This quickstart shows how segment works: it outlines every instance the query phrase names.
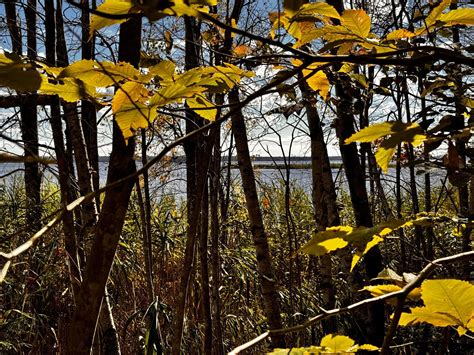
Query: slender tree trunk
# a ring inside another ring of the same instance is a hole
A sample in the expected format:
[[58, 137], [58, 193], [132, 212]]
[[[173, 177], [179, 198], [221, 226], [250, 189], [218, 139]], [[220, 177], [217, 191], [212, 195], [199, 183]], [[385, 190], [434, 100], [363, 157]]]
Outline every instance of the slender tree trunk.
[[[354, 133], [354, 117], [352, 113], [352, 98], [349, 94], [350, 90], [343, 87], [344, 83], [336, 78], [336, 95], [339, 99], [339, 103], [337, 107], [336, 129], [345, 172], [348, 182], [355, 219], [358, 226], [362, 226], [371, 227], [373, 224], [366, 187], [365, 175], [363, 171], [357, 149], [357, 145], [354, 143], [346, 145], [344, 141]], [[384, 337], [384, 307], [382, 303], [368, 307], [367, 340], [371, 343], [377, 345], [381, 345]], [[369, 279], [376, 277], [382, 269], [382, 259], [379, 248], [376, 246], [369, 251], [364, 257], [366, 274]], [[329, 4], [334, 6], [341, 15], [344, 9], [344, 4], [342, 0], [328, 0]]]
[[[460, 65], [455, 65], [452, 70], [455, 81], [455, 103], [456, 109], [455, 122], [454, 124], [457, 129], [461, 130], [465, 126], [463, 114], [466, 110], [465, 106], [462, 102], [462, 98], [465, 93], [462, 80], [463, 74], [461, 71], [462, 69]], [[470, 218], [470, 202], [469, 200], [470, 194], [474, 196], [474, 192], [469, 192], [468, 180], [463, 185], [458, 187], [459, 207], [460, 216], [463, 218]], [[461, 170], [466, 168], [466, 143], [468, 143], [468, 139], [458, 138], [456, 141], [456, 148], [460, 163], [458, 169]], [[462, 237], [462, 251], [468, 251], [472, 250], [471, 241], [472, 227], [464, 229]], [[465, 263], [462, 270], [463, 279], [469, 280], [472, 272], [472, 263]], [[456, 46], [460, 44], [460, 37], [459, 28], [454, 26], [452, 30], [453, 36], [453, 42]], [[458, 7], [458, 3], [454, 0], [450, 5], [450, 10], [456, 10]]]
[[[85, 140], [89, 162], [91, 170], [92, 185], [94, 190], [98, 190], [100, 181], [99, 172], [97, 129], [97, 123], [96, 110], [94, 104], [86, 100], [81, 100], [81, 115], [83, 135]], [[88, 9], [83, 9], [81, 13], [82, 43], [82, 59], [86, 59], [89, 60], [94, 59], [95, 39], [94, 35], [90, 36], [90, 18]], [[88, 0], [81, 0], [82, 4], [95, 9], [95, 0], [90, 5]], [[97, 211], [100, 211], [100, 198], [95, 198]]]
[[[183, 145], [186, 158], [187, 219], [188, 222], [186, 247], [180, 286], [173, 329], [172, 354], [179, 354], [181, 346], [188, 293], [190, 276], [193, 267], [196, 238], [199, 230], [198, 225], [202, 199], [202, 195], [206, 177], [198, 174], [198, 157], [202, 155], [201, 147], [202, 139], [202, 135], [188, 138]], [[199, 44], [200, 40], [200, 24], [197, 19], [189, 17], [185, 17], [185, 35], [186, 39], [185, 52], [185, 66], [187, 71], [198, 66], [200, 61], [201, 53]], [[202, 120], [197, 117], [192, 111], [186, 110], [186, 132], [187, 134], [193, 131], [202, 124]]]
[[[303, 95], [311, 142], [311, 160], [312, 182], [312, 200], [314, 211], [314, 216], [317, 229], [322, 231], [331, 226], [335, 226], [340, 224], [339, 214], [337, 209], [336, 194], [329, 157], [320, 118], [316, 108], [310, 102], [310, 92], [305, 82], [300, 81], [300, 88]], [[336, 300], [335, 295], [336, 291], [332, 279], [332, 272], [333, 264], [331, 255], [327, 254], [320, 258], [320, 262], [319, 275], [321, 279], [320, 286], [323, 301], [322, 305], [324, 309], [334, 309]], [[336, 318], [323, 322], [323, 329], [324, 333], [331, 333], [337, 330]]]
[[[71, 160], [67, 155], [64, 144], [64, 139], [61, 120], [61, 111], [59, 98], [55, 96], [50, 107], [50, 120], [52, 131], [59, 176], [59, 182], [61, 193], [61, 203], [64, 206], [76, 199], [73, 188], [70, 183], [71, 173], [68, 162]], [[74, 217], [72, 212], [66, 211], [63, 218], [63, 230], [65, 237], [65, 248], [68, 255], [68, 264], [70, 272], [72, 288], [74, 296], [77, 294], [81, 280], [80, 263], [78, 256], [77, 242], [74, 224]], [[55, 23], [54, 0], [45, 0], [46, 33], [45, 46], [47, 64], [52, 66], [56, 65], [56, 43], [61, 42], [56, 40], [55, 34], [59, 26]]]
[[[251, 161], [244, 118], [241, 110], [236, 110], [232, 116], [232, 129], [235, 140], [239, 165], [249, 218], [250, 225], [253, 239], [256, 250], [257, 267], [260, 281], [265, 313], [268, 323], [270, 329], [277, 329], [282, 327], [282, 321], [280, 311], [280, 303], [276, 285], [277, 283], [273, 269], [271, 255], [267, 237], [263, 223], [262, 215], [259, 203], [255, 181], [255, 177]], [[274, 348], [280, 348], [285, 347], [285, 340], [284, 336], [279, 335], [272, 337], [271, 341]], [[229, 94], [229, 103], [237, 106], [240, 102], [239, 94], [237, 89], [233, 89]]]
[[[27, 94], [22, 101], [23, 103], [20, 107], [20, 124], [21, 134], [24, 146], [24, 154], [26, 158], [33, 158], [24, 163], [24, 177], [26, 200], [26, 224], [29, 230], [36, 230], [40, 228], [41, 208], [41, 197], [40, 193], [41, 183], [41, 174], [39, 170], [39, 163], [35, 161], [39, 153], [38, 136], [37, 108], [35, 95]], [[22, 39], [20, 27], [18, 25], [17, 11], [14, 0], [7, 0], [4, 2], [7, 25], [10, 35], [13, 50], [17, 55], [22, 55]], [[36, 59], [36, 0], [28, 0], [25, 11], [27, 38], [27, 54], [30, 59]]]
[[[69, 330], [67, 353], [72, 354], [89, 354], [91, 349], [100, 308], [104, 295], [107, 281], [112, 265], [127, 211], [130, 196], [134, 181], [128, 181], [107, 191], [105, 195], [103, 205], [95, 231], [95, 238], [88, 258], [83, 281], [77, 300], [72, 323]], [[117, 124], [114, 122], [112, 152], [110, 158], [107, 182], [111, 183], [129, 175], [136, 170], [135, 163], [133, 158], [135, 145], [133, 138], [129, 139], [127, 145]], [[141, 18], [133, 18], [120, 26], [119, 59], [138, 66], [140, 55], [141, 29]]]
[[202, 314], [204, 325], [204, 332], [203, 353], [213, 353], [213, 320], [211, 316], [210, 291], [209, 284], [209, 274], [208, 251], [208, 240], [209, 218], [209, 193], [207, 181], [207, 168], [206, 171], [206, 183], [204, 187], [203, 200], [200, 219], [199, 242], [200, 271], [201, 277], [201, 300]]
[[[151, 203], [148, 171], [144, 171], [143, 178], [144, 195], [143, 197], [145, 238], [143, 242], [145, 257], [145, 266], [146, 266], [150, 300], [153, 301], [154, 297], [153, 265], [152, 236], [151, 223]], [[141, 137], [141, 143], [142, 167], [148, 163], [147, 154], [147, 144], [146, 131], [142, 128]]]
[[[429, 167], [428, 165], [430, 156], [429, 155], [428, 146], [424, 144], [423, 157], [426, 171], [424, 175], [424, 191], [425, 211], [430, 213], [432, 208], [431, 197], [431, 179], [429, 171], [428, 172]], [[421, 96], [421, 112], [422, 122], [426, 127], [427, 123], [426, 110], [426, 100], [425, 96], [421, 95], [424, 89], [424, 76], [420, 69], [418, 77], [418, 90]], [[426, 258], [430, 260], [434, 259], [433, 239], [435, 238], [433, 227], [425, 227], [426, 235]]]
[[224, 355], [221, 316], [221, 306], [219, 294], [219, 290], [221, 282], [220, 277], [220, 271], [221, 267], [219, 251], [220, 247], [219, 238], [220, 232], [220, 228], [218, 208], [220, 184], [221, 155], [220, 146], [220, 130], [219, 128], [214, 146], [213, 157], [211, 170], [209, 196], [210, 198], [210, 217], [211, 247], [210, 251], [211, 265], [211, 277], [212, 275], [211, 292], [212, 318], [214, 327], [213, 332], [214, 335], [212, 348], [213, 350], [213, 355]]

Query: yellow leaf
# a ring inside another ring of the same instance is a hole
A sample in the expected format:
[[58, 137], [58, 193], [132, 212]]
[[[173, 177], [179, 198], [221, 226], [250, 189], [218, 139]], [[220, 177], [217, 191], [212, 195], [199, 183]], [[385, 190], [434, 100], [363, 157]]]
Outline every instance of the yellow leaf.
[[427, 280], [422, 283], [421, 288], [422, 299], [425, 306], [421, 307], [411, 308], [409, 313], [402, 313], [399, 324], [403, 326], [421, 323], [428, 323], [433, 325], [442, 327], [449, 326], [458, 326], [458, 332], [463, 335], [467, 329], [473, 331], [474, 305], [474, 286], [466, 281], [451, 279], [446, 279], [442, 280]]
[[[377, 297], [382, 295], [399, 291], [402, 289], [401, 287], [396, 285], [391, 284], [387, 284], [385, 285], [380, 285], [366, 286], [361, 290], [369, 291], [372, 296]], [[411, 300], [416, 301], [421, 297], [421, 289], [419, 288], [415, 288], [414, 290], [410, 292], [408, 296]]]
[[425, 23], [427, 27], [429, 27], [434, 24], [436, 23], [436, 22], [440, 17], [443, 11], [450, 5], [451, 1], [452, 0], [443, 0], [440, 4], [432, 10], [425, 20]]
[[42, 81], [41, 76], [32, 63], [26, 63], [16, 54], [6, 52], [2, 54], [0, 52], [0, 86], [9, 87], [19, 92], [32, 91], [36, 91], [40, 86]]
[[388, 135], [393, 134], [400, 131], [400, 126], [403, 130], [403, 124], [398, 121], [389, 121], [381, 123], [374, 124], [359, 131], [355, 133], [350, 137], [345, 140], [345, 144], [348, 144], [356, 142], [371, 142]]
[[388, 166], [398, 144], [402, 142], [409, 142], [414, 146], [418, 146], [423, 143], [426, 138], [421, 127], [415, 123], [404, 123], [397, 121], [390, 121], [369, 126], [354, 134], [352, 136], [345, 140], [345, 144], [350, 144], [356, 142], [371, 142], [383, 137], [390, 136], [390, 138], [384, 140], [377, 151], [375, 155], [378, 164], [385, 172], [388, 170]]
[[[313, 75], [306, 79], [307, 82], [309, 87], [313, 90], [317, 92], [322, 96], [324, 100], [327, 100], [329, 92], [329, 88], [330, 86], [329, 81], [326, 75], [322, 70], [318, 71]], [[303, 75], [307, 76], [310, 75], [311, 71], [309, 70], [303, 70]]]
[[347, 226], [339, 226], [337, 227], [331, 227], [326, 229], [325, 231], [319, 232], [313, 235], [312, 239], [302, 246], [300, 250], [302, 252], [311, 255], [320, 256], [332, 251], [343, 248], [348, 245], [348, 241], [344, 240], [343, 237], [352, 232], [354, 228]]
[[386, 37], [387, 40], [396, 40], [404, 38], [411, 38], [415, 36], [415, 33], [405, 29], [398, 29], [389, 33]]
[[158, 77], [161, 79], [160, 82], [172, 82], [174, 79], [175, 72], [175, 68], [176, 66], [174, 62], [168, 60], [164, 60], [157, 64], [148, 68], [148, 71], [149, 75]]
[[114, 63], [105, 61], [103, 62], [99, 62], [91, 60], [80, 60], [63, 69], [58, 77], [61, 78], [69, 77], [79, 79], [88, 84], [97, 87], [108, 87], [125, 80], [137, 80], [140, 76], [140, 72], [129, 63], [124, 62]]
[[394, 292], [400, 291], [402, 288], [398, 286], [389, 284], [387, 285], [382, 285], [366, 286], [361, 290], [369, 291], [372, 296], [377, 297], [386, 294]]
[[[133, 12], [132, 10], [134, 7], [133, 1], [127, 0], [105, 0], [97, 9], [98, 11], [109, 14], [116, 15], [125, 15]], [[92, 14], [91, 18], [90, 27], [90, 35], [92, 36], [95, 31], [108, 26], [115, 24], [119, 24], [124, 22], [128, 20], [127, 18], [123, 19], [112, 19], [99, 16], [101, 15]]]
[[339, 14], [336, 9], [332, 6], [324, 2], [318, 2], [314, 3], [309, 3], [303, 4], [291, 19], [291, 21], [306, 21], [321, 18], [325, 16], [337, 19], [341, 18]]
[[147, 128], [149, 123], [150, 123], [157, 117], [156, 107], [150, 107], [144, 104], [138, 102], [136, 103], [131, 103], [125, 104], [121, 106], [119, 111], [115, 115], [115, 119], [118, 125], [121, 130], [125, 140], [128, 141], [129, 138], [133, 136], [135, 131], [141, 128]]
[[112, 111], [115, 113], [120, 110], [121, 106], [127, 103], [131, 103], [139, 101], [140, 98], [147, 95], [148, 91], [146, 89], [142, 84], [134, 82], [126, 82], [118, 88], [113, 98], [112, 103]]
[[158, 107], [166, 105], [171, 103], [178, 102], [182, 102], [183, 99], [192, 97], [197, 94], [202, 93], [206, 89], [198, 86], [194, 86], [188, 87], [183, 85], [179, 83], [175, 83], [160, 89], [157, 91], [150, 101], [150, 105]]
[[329, 352], [334, 353], [346, 352], [350, 348], [355, 345], [355, 341], [346, 336], [337, 335], [329, 334], [322, 338], [320, 346], [325, 347]]
[[327, 334], [321, 341], [320, 346], [315, 346], [286, 349], [275, 349], [271, 352], [266, 354], [273, 355], [285, 355], [289, 354], [294, 355], [323, 354], [355, 353], [359, 350], [376, 351], [380, 349], [375, 346], [367, 344], [361, 345], [357, 345], [354, 340], [347, 336], [334, 334]]
[[41, 94], [52, 95], [57, 95], [64, 100], [68, 102], [75, 102], [84, 98], [95, 96], [95, 88], [90, 86], [83, 82], [79, 80], [71, 78], [64, 78], [56, 83], [50, 83], [47, 78], [44, 78], [39, 90]]
[[474, 25], [474, 8], [464, 8], [462, 9], [456, 9], [449, 12], [440, 16], [439, 20], [449, 25]]
[[307, 0], [284, 0], [283, 3], [284, 10], [286, 14], [290, 17], [294, 16], [301, 7], [306, 1]]
[[371, 19], [364, 10], [354, 10], [350, 9], [344, 11], [342, 15], [342, 22], [341, 20], [342, 25], [358, 36], [364, 39], [369, 35], [371, 26]]
[[186, 99], [186, 102], [190, 108], [194, 110], [196, 114], [210, 121], [214, 121], [217, 114], [217, 110], [214, 104], [206, 99], [203, 95], [197, 95], [193, 97]]
[[389, 166], [391, 160], [395, 152], [396, 148], [394, 147], [379, 147], [374, 155], [377, 163], [383, 171], [385, 173], [387, 173]]

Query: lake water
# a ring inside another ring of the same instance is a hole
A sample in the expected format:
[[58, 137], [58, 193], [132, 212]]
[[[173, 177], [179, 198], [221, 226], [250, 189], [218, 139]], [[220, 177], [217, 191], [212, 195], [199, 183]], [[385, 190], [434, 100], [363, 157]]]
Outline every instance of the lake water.
[[[153, 167], [150, 171], [150, 180], [152, 193], [154, 198], [158, 199], [164, 195], [172, 195], [179, 199], [184, 198], [186, 189], [186, 178], [185, 163], [170, 163], [165, 167]], [[283, 179], [286, 179], [286, 172], [281, 166], [273, 168], [268, 167], [274, 163], [269, 160], [254, 161], [254, 165], [258, 184], [279, 186]], [[10, 184], [15, 181], [20, 185], [23, 172], [23, 165], [20, 163], [0, 163], [0, 186]], [[309, 194], [311, 193], [311, 169], [290, 169], [290, 179], [291, 183], [302, 188]], [[395, 185], [395, 168], [390, 168], [387, 174], [383, 174], [381, 178], [384, 188], [387, 193], [394, 193]], [[55, 165], [50, 165], [42, 168], [43, 174], [43, 181], [57, 183], [57, 169]], [[331, 170], [337, 187], [347, 189], [347, 185], [343, 169], [335, 168]], [[440, 169], [430, 171], [432, 186], [440, 186], [441, 182], [444, 178], [446, 173]], [[108, 166], [108, 162], [100, 162], [99, 167], [100, 182], [101, 186], [105, 185]], [[402, 168], [402, 189], [409, 190], [409, 168]], [[231, 170], [231, 178], [237, 185], [241, 177], [235, 161], [233, 167]], [[421, 189], [424, 183], [424, 174], [417, 174], [417, 183]], [[227, 173], [227, 169], [223, 165], [222, 172], [222, 176], [225, 177]], [[309, 161], [297, 161], [293, 163], [306, 163]], [[142, 166], [138, 162], [137, 167]]]

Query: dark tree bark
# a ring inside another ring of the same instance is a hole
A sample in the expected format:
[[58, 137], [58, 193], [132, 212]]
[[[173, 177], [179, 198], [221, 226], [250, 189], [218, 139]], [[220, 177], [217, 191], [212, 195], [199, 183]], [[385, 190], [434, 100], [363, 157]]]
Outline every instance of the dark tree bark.
[[[41, 197], [40, 193], [41, 183], [41, 175], [36, 157], [38, 157], [39, 152], [38, 139], [38, 128], [36, 99], [36, 95], [20, 95], [24, 96], [20, 108], [20, 126], [22, 139], [24, 147], [24, 154], [26, 158], [33, 158], [24, 162], [24, 177], [26, 200], [26, 224], [31, 231], [36, 230], [40, 228], [41, 208]], [[22, 55], [22, 42], [21, 31], [18, 25], [17, 11], [14, 0], [8, 0], [4, 2], [7, 25], [10, 35], [13, 50], [17, 55]], [[25, 9], [25, 13], [27, 34], [27, 54], [30, 59], [36, 59], [36, 0], [29, 0]]]
[[[91, 170], [92, 184], [94, 190], [99, 189], [99, 173], [97, 124], [96, 109], [93, 103], [86, 100], [81, 100], [81, 115], [82, 125], [81, 123], [87, 149], [87, 153]], [[82, 42], [81, 45], [82, 53], [81, 51], [82, 59], [90, 60], [95, 58], [95, 35], [90, 36], [90, 17], [88, 9], [83, 9], [81, 13]], [[95, 8], [95, 0], [90, 5], [88, 0], [82, 0], [82, 4], [88, 5], [88, 7]], [[96, 197], [96, 207], [99, 212], [100, 209], [100, 199]]]
[[[311, 143], [311, 161], [312, 183], [312, 200], [317, 230], [322, 231], [331, 226], [336, 226], [340, 224], [339, 214], [337, 209], [336, 194], [329, 158], [319, 115], [317, 109], [311, 103], [310, 97], [311, 93], [310, 90], [304, 81], [300, 80], [300, 89], [302, 93], [306, 112]], [[326, 309], [332, 309], [335, 307], [336, 293], [332, 278], [333, 263], [330, 255], [326, 254], [320, 258], [319, 276], [321, 277], [320, 288], [323, 300], [322, 308]], [[323, 331], [328, 334], [337, 331], [336, 318], [323, 322]]]
[[[366, 187], [365, 175], [360, 160], [356, 143], [346, 145], [344, 141], [354, 133], [354, 119], [352, 103], [351, 89], [344, 86], [344, 82], [337, 77], [335, 87], [338, 100], [336, 126], [336, 132], [339, 139], [339, 144], [345, 172], [349, 187], [352, 205], [357, 226], [362, 226], [371, 227], [373, 224]], [[383, 304], [377, 304], [368, 307], [367, 340], [371, 343], [377, 345], [381, 345], [384, 337], [384, 308]], [[375, 246], [364, 257], [365, 265], [365, 269], [368, 279], [375, 278], [382, 269], [382, 259], [379, 248]], [[344, 9], [344, 4], [342, 0], [329, 0], [328, 3], [336, 8], [339, 13], [342, 13]]]
[[[63, 207], [77, 198], [75, 191], [71, 184], [71, 173], [69, 163], [71, 157], [67, 154], [64, 143], [64, 138], [61, 119], [61, 114], [60, 101], [58, 97], [54, 96], [50, 105], [50, 122], [52, 130], [56, 158], [58, 166], [59, 182], [61, 193], [61, 202]], [[72, 212], [66, 211], [63, 218], [63, 230], [65, 238], [65, 248], [68, 254], [68, 264], [70, 272], [73, 295], [76, 296], [78, 292], [81, 280], [80, 261], [78, 257], [78, 249], [76, 235], [76, 231], [74, 227], [74, 216]], [[56, 40], [56, 31], [62, 27], [62, 23], [59, 24], [55, 23], [55, 17], [54, 0], [45, 0], [46, 35], [45, 42], [46, 58], [47, 64], [52, 66], [56, 65], [56, 43], [61, 43], [60, 39]]]
[[[273, 269], [271, 255], [267, 237], [265, 230], [256, 187], [254, 171], [252, 166], [248, 144], [246, 127], [243, 115], [240, 109], [235, 109], [232, 118], [232, 130], [234, 135], [237, 152], [239, 166], [249, 217], [250, 226], [256, 252], [257, 266], [261, 288], [262, 296], [264, 303], [264, 309], [270, 329], [277, 329], [282, 327], [282, 321], [280, 311], [280, 303], [277, 291], [277, 283]], [[272, 348], [285, 348], [285, 338], [281, 335], [271, 337]], [[239, 94], [237, 89], [233, 89], [229, 94], [229, 103], [234, 106], [238, 106], [240, 102]]]
[[[69, 330], [67, 351], [71, 354], [89, 354], [91, 348], [100, 308], [104, 296], [106, 283], [110, 272], [119, 240], [128, 206], [130, 196], [134, 181], [130, 180], [106, 192], [102, 208], [95, 231], [95, 238], [88, 258], [83, 281], [77, 300], [72, 323]], [[133, 137], [126, 143], [118, 126], [114, 122], [112, 152], [110, 158], [107, 182], [112, 183], [135, 172], [136, 168], [133, 157], [135, 145]], [[140, 55], [141, 29], [141, 18], [133, 18], [120, 26], [119, 59], [138, 66]]]

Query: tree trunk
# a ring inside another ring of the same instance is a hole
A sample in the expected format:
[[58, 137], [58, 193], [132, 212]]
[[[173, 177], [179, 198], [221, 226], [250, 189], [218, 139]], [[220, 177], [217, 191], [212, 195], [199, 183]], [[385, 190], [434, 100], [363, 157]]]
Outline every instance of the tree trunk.
[[[357, 149], [357, 145], [354, 143], [346, 145], [344, 141], [354, 133], [354, 121], [351, 92], [349, 88], [345, 88], [343, 82], [336, 78], [336, 95], [339, 101], [337, 107], [336, 129], [345, 172], [349, 187], [352, 205], [357, 226], [362, 226], [371, 227], [373, 224], [366, 187], [365, 175], [361, 165]], [[384, 337], [384, 304], [376, 304], [368, 307], [367, 340], [371, 343], [377, 345], [381, 345]], [[382, 259], [379, 248], [375, 246], [364, 257], [366, 274], [369, 279], [376, 277], [382, 269]], [[344, 4], [342, 0], [329, 0], [328, 3], [336, 8], [339, 13], [342, 13], [344, 9]]]
[[[104, 296], [106, 284], [112, 265], [128, 207], [129, 200], [134, 181], [130, 180], [106, 192], [103, 205], [95, 231], [95, 238], [88, 258], [83, 281], [78, 297], [72, 323], [69, 330], [67, 350], [69, 354], [89, 354], [91, 349], [94, 334], [101, 304]], [[114, 122], [112, 152], [110, 158], [107, 182], [111, 183], [132, 174], [137, 169], [133, 158], [135, 145], [133, 137], [126, 143], [118, 126]], [[141, 18], [133, 18], [120, 26], [119, 59], [138, 66], [140, 55], [141, 29]]]
[[[235, 109], [232, 118], [232, 129], [235, 140], [239, 165], [249, 218], [250, 225], [255, 248], [256, 248], [257, 270], [258, 270], [264, 304], [264, 309], [270, 329], [278, 329], [282, 327], [282, 321], [280, 311], [280, 303], [277, 291], [275, 275], [273, 269], [269, 245], [266, 233], [264, 228], [262, 215], [259, 203], [255, 181], [255, 177], [251, 161], [248, 145], [247, 135], [245, 123], [243, 115], [240, 109]], [[284, 335], [277, 335], [272, 337], [271, 342], [273, 348], [285, 348], [285, 339]], [[233, 89], [229, 94], [229, 103], [236, 107], [240, 102], [239, 94], [237, 89]]]
[[[30, 161], [25, 161], [24, 166], [24, 177], [26, 200], [26, 224], [31, 231], [38, 230], [41, 226], [40, 222], [41, 214], [41, 197], [40, 193], [41, 183], [41, 174], [39, 170], [39, 163], [35, 161], [39, 154], [38, 135], [37, 109], [35, 95], [31, 95], [27, 94], [22, 100], [22, 104], [20, 107], [20, 126], [24, 149], [24, 156]], [[12, 43], [12, 50], [18, 55], [22, 55], [22, 39], [20, 27], [18, 25], [17, 12], [14, 0], [7, 0], [4, 2], [7, 25]], [[25, 13], [27, 33], [27, 54], [30, 59], [36, 60], [36, 0], [29, 0], [25, 9]]]
[[[311, 143], [311, 160], [312, 182], [312, 200], [314, 211], [314, 216], [317, 229], [322, 231], [331, 226], [336, 226], [340, 224], [339, 214], [337, 208], [335, 185], [333, 180], [330, 162], [319, 115], [316, 108], [311, 104], [310, 97], [311, 93], [307, 85], [300, 76], [300, 89], [302, 93], [306, 112]], [[320, 258], [319, 275], [321, 279], [320, 286], [323, 302], [322, 307], [325, 309], [334, 309], [336, 300], [335, 295], [336, 291], [332, 281], [332, 276], [333, 262], [330, 254], [326, 254]], [[334, 333], [337, 329], [336, 319], [332, 318], [322, 323], [324, 333]]]

